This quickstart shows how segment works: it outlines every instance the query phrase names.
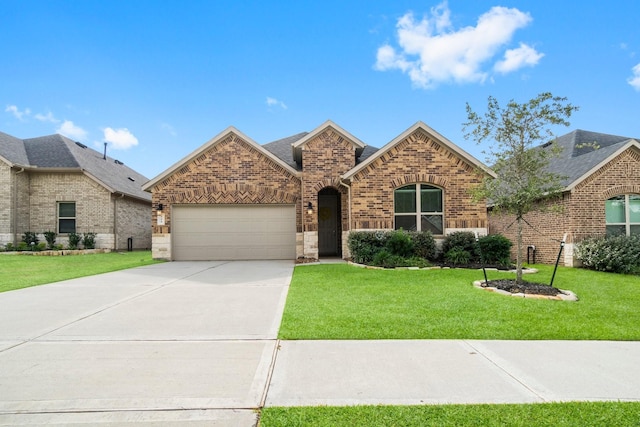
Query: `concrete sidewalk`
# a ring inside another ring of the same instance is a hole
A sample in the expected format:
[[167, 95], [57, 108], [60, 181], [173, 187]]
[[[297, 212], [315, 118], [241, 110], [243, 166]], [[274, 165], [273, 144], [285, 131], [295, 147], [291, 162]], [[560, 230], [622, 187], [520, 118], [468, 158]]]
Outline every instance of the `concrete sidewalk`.
[[388, 404], [395, 405], [444, 404], [453, 403], [533, 403], [559, 401], [582, 401], [607, 400], [640, 401], [640, 342], [572, 341], [533, 341], [390, 340], [386, 341], [281, 341], [265, 406], [282, 406]]

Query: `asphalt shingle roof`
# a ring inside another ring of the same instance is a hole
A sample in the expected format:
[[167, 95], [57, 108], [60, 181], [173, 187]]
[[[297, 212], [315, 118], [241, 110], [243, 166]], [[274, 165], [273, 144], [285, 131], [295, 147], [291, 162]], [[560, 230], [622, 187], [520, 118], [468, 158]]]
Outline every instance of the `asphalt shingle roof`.
[[82, 169], [114, 191], [145, 200], [151, 200], [151, 194], [142, 190], [142, 185], [149, 179], [120, 162], [108, 156], [104, 159], [103, 154], [84, 145], [57, 134], [22, 140], [0, 132], [0, 155], [12, 163], [22, 166], [38, 168]]
[[614, 153], [632, 138], [580, 130], [575, 130], [556, 139], [557, 145], [563, 149], [559, 156], [551, 159], [548, 170], [566, 178], [562, 181], [563, 185], [568, 186], [590, 171], [596, 166]]

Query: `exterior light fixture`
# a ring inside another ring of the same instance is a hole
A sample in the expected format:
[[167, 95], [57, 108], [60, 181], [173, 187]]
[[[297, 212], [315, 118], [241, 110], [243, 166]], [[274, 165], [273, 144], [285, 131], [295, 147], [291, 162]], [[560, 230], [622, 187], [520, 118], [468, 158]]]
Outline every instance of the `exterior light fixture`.
[[308, 202], [307, 208], [307, 212], [310, 216], [313, 212], [313, 206], [311, 202]]
[[157, 209], [158, 211], [162, 211], [163, 209], [163, 204], [159, 203], [161, 204], [158, 204], [158, 208]]

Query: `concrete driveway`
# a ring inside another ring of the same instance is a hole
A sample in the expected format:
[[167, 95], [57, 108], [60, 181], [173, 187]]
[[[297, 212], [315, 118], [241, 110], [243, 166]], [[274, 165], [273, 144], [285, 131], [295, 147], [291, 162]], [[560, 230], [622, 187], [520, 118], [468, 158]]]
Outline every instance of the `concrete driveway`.
[[254, 410], [263, 402], [276, 347], [276, 337], [293, 269], [292, 261], [249, 261], [245, 262], [172, 262], [29, 288], [0, 294], [0, 425], [26, 425], [79, 423], [109, 425], [146, 422], [167, 425], [254, 425], [257, 417]]

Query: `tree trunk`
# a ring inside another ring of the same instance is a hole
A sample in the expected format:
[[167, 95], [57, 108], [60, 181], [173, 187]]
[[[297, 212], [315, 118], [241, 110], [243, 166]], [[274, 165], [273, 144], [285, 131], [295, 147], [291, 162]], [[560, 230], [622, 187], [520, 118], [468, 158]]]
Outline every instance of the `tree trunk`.
[[516, 270], [516, 281], [518, 284], [522, 283], [522, 272], [523, 256], [523, 252], [522, 247], [523, 249], [522, 228], [523, 230], [522, 221], [522, 216], [519, 215], [517, 218], [517, 247]]

